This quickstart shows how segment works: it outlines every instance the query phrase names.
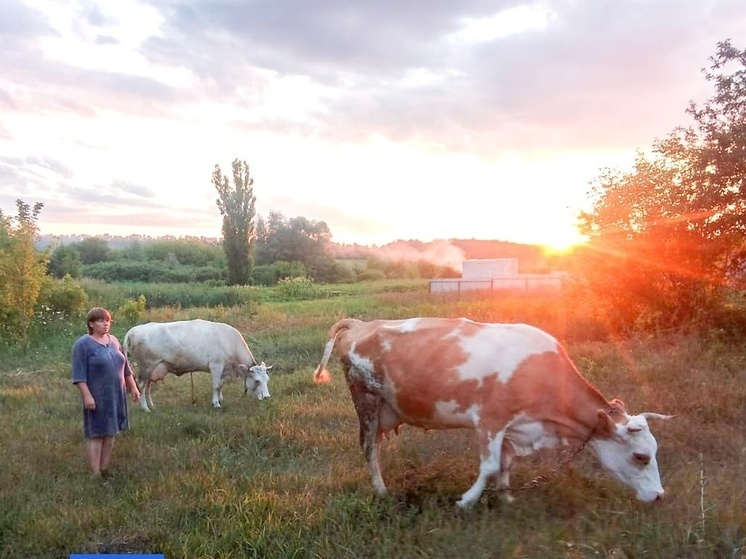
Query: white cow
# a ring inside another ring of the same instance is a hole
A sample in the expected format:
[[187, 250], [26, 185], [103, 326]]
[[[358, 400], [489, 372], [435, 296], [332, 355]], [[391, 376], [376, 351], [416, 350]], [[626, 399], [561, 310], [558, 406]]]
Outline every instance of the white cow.
[[153, 407], [151, 392], [151, 384], [160, 381], [170, 372], [178, 376], [188, 372], [203, 371], [211, 373], [213, 390], [212, 405], [218, 409], [223, 401], [222, 387], [224, 378], [235, 377], [244, 377], [245, 392], [253, 392], [260, 401], [271, 396], [268, 387], [269, 376], [267, 371], [272, 368], [263, 362], [258, 365], [241, 334], [233, 327], [224, 323], [196, 319], [192, 320], [161, 323], [152, 322], [133, 327], [126, 333], [123, 346], [138, 370], [138, 380], [142, 394], [140, 402], [142, 411], [150, 411], [149, 406]]
[[470, 428], [476, 431], [481, 460], [479, 474], [472, 487], [463, 494], [457, 505], [468, 508], [480, 498], [487, 483], [494, 479], [502, 491], [509, 489], [509, 471], [513, 457], [529, 454], [541, 448], [568, 445], [593, 449], [603, 466], [645, 502], [659, 500], [663, 494], [656, 457], [657, 444], [646, 421], [671, 417], [655, 413], [628, 414], [621, 400], [608, 400], [577, 371], [559, 342], [549, 334], [525, 324], [484, 324], [465, 319], [415, 318], [403, 320], [376, 320], [368, 322], [352, 319], [341, 319], [330, 328], [324, 354], [313, 378], [319, 383], [330, 379], [327, 364], [336, 346], [359, 420], [360, 440], [376, 493], [386, 494], [379, 462], [381, 437], [405, 423], [426, 429]]

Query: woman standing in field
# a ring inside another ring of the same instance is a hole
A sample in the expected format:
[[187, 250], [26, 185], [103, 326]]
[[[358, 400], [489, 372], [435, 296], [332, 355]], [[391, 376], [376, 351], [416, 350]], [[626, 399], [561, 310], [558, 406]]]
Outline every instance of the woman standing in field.
[[72, 380], [80, 392], [83, 404], [84, 433], [86, 440], [86, 453], [94, 477], [106, 475], [109, 465], [115, 436], [120, 432], [128, 429], [128, 420], [126, 394], [127, 387], [135, 401], [139, 401], [140, 394], [125, 354], [118, 339], [110, 333], [111, 315], [106, 309], [95, 307], [88, 312], [87, 319], [88, 334], [80, 337], [75, 343], [72, 349]]

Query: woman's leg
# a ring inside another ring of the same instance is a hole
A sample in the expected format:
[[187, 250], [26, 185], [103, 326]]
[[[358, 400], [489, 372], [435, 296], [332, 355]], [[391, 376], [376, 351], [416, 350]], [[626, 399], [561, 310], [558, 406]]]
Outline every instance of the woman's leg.
[[97, 438], [90, 438], [86, 439], [86, 453], [92, 472], [94, 476], [100, 476], [101, 474], [102, 451], [104, 438], [95, 437]]
[[114, 441], [114, 436], [107, 436], [103, 437], [100, 455], [100, 467], [99, 471], [102, 473], [108, 471], [110, 463]]

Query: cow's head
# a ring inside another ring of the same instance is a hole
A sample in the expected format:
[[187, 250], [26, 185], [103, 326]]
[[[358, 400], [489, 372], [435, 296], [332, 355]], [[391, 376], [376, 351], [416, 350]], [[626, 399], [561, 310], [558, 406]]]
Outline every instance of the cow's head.
[[622, 483], [635, 491], [638, 499], [645, 502], [652, 502], [662, 499], [664, 492], [661, 482], [656, 458], [657, 442], [648, 425], [647, 419], [667, 419], [674, 417], [653, 413], [646, 413], [630, 416], [622, 409], [620, 413], [614, 413], [613, 408], [610, 414], [605, 410], [598, 410], [599, 422], [593, 437], [589, 442], [596, 452], [602, 464]]
[[[245, 383], [245, 393], [251, 392], [260, 400], [271, 397], [268, 387], [269, 377], [268, 370], [272, 368], [272, 366], [267, 366], [263, 361], [262, 363], [246, 368]], [[241, 365], [242, 369], [247, 366]]]

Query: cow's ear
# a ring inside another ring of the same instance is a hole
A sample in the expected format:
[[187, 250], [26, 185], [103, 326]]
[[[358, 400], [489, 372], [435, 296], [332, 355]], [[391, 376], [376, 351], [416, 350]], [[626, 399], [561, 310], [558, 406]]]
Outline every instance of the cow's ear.
[[246, 364], [242, 363], [240, 363], [239, 362], [238, 367], [242, 375], [244, 375], [248, 374], [249, 370], [249, 369]]
[[596, 431], [603, 435], [612, 435], [616, 433], [616, 424], [612, 418], [606, 410], [600, 409], [599, 408], [598, 412], [598, 422], [596, 426]]
[[626, 407], [623, 401], [619, 399], [615, 398], [610, 403], [609, 412], [611, 415], [622, 416], [626, 415]]

